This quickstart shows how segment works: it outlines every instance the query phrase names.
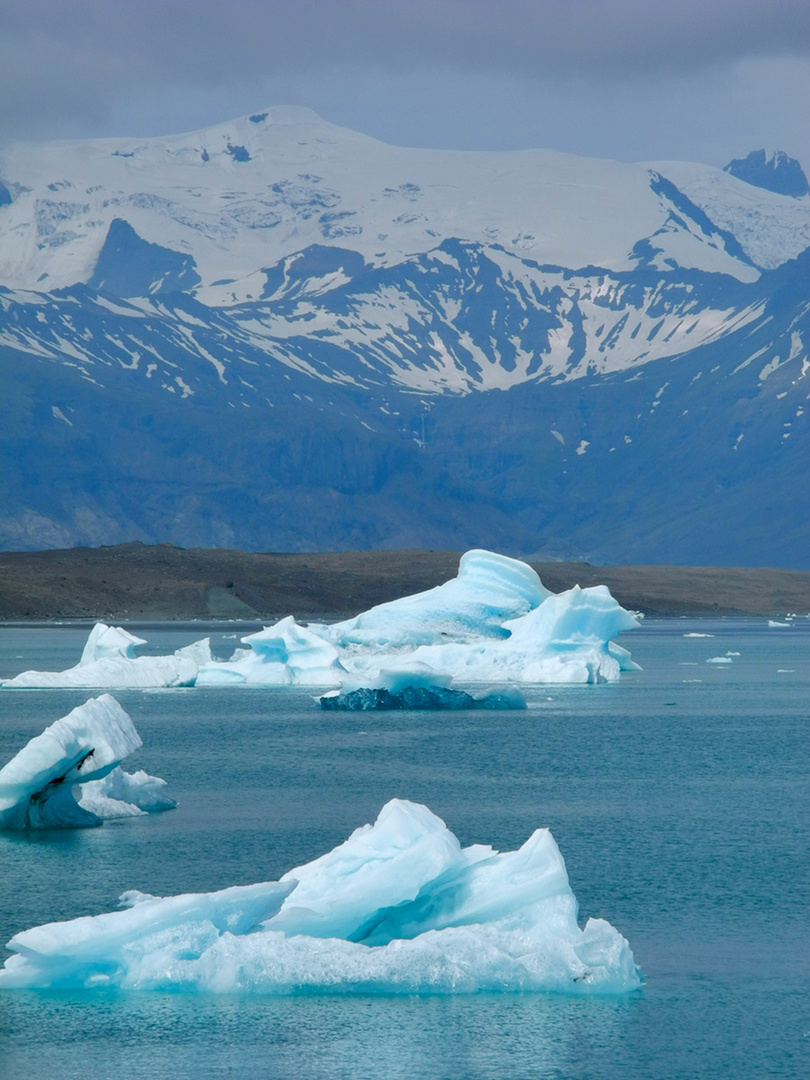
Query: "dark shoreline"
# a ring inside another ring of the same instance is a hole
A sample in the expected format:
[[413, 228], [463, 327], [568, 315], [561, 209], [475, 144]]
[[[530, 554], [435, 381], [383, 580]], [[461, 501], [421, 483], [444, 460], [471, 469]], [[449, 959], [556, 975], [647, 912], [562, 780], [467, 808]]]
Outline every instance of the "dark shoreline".
[[[0, 554], [0, 621], [30, 623], [56, 620], [177, 621], [222, 619], [273, 620], [289, 614], [304, 619], [351, 615], [382, 602], [430, 588], [456, 576], [460, 553], [445, 551], [372, 551], [302, 554], [251, 553], [226, 549], [183, 549], [168, 545], [149, 546], [136, 542], [109, 547]], [[546, 586], [556, 593], [572, 586], [606, 584], [622, 606], [651, 615], [777, 615], [810, 613], [810, 572], [774, 569], [664, 566], [593, 566], [587, 563], [532, 563]]]

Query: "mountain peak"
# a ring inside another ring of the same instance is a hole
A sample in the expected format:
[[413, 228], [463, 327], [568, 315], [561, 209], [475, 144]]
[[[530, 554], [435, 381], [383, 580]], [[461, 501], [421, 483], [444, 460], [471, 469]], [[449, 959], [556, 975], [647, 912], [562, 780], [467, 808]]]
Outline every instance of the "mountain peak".
[[798, 160], [787, 155], [784, 151], [760, 149], [750, 152], [745, 159], [735, 159], [725, 166], [723, 171], [751, 185], [791, 197], [799, 198], [810, 193], [810, 186]]

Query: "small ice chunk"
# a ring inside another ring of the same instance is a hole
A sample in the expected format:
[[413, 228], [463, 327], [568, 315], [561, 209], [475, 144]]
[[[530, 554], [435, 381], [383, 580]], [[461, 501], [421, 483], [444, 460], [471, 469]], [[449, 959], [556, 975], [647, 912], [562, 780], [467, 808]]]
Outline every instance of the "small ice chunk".
[[372, 678], [370, 685], [362, 685], [362, 680], [348, 677], [343, 680], [341, 689], [320, 697], [319, 702], [323, 709], [346, 711], [397, 710], [526, 709], [526, 699], [516, 687], [509, 688], [497, 687], [474, 695], [452, 687], [452, 677], [441, 673], [426, 664], [413, 661], [393, 668], [381, 668]]
[[0, 772], [0, 827], [10, 829], [68, 827], [100, 824], [100, 817], [79, 805], [74, 795], [74, 785], [102, 779], [142, 743], [130, 718], [113, 697], [105, 694], [76, 708], [31, 740]]
[[30, 741], [0, 772], [0, 829], [19, 829], [94, 826], [109, 818], [132, 816], [173, 807], [177, 804], [165, 794], [166, 782], [141, 771], [131, 775], [122, 771], [118, 763], [143, 744], [130, 718], [113, 696], [105, 694], [80, 705]]
[[175, 808], [178, 803], [166, 794], [167, 783], [164, 779], [147, 774], [143, 769], [132, 774], [125, 772], [118, 766], [101, 779], [82, 784], [79, 805], [105, 820], [118, 817], [139, 816], [152, 812], [157, 812]]

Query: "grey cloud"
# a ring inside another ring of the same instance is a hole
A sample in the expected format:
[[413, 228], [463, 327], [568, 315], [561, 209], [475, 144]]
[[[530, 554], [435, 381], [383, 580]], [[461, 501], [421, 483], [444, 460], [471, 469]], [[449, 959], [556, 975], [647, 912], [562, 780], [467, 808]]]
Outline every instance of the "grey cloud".
[[[126, 133], [116, 125], [140, 112], [164, 112], [163, 131], [178, 130], [171, 118], [181, 113], [196, 125], [193, 100], [206, 107], [210, 123], [273, 101], [295, 103], [275, 96], [285, 91], [312, 106], [331, 97], [344, 103], [352, 85], [360, 96], [389, 83], [407, 89], [409, 80], [492, 80], [536, 90], [572, 82], [580, 99], [589, 85], [599, 96], [620, 85], [658, 78], [693, 78], [755, 58], [810, 57], [810, 4], [803, 0], [451, 0], [160, 0], [4, 0], [0, 8], [0, 134], [20, 136]], [[347, 116], [362, 115], [364, 105], [359, 96]]]

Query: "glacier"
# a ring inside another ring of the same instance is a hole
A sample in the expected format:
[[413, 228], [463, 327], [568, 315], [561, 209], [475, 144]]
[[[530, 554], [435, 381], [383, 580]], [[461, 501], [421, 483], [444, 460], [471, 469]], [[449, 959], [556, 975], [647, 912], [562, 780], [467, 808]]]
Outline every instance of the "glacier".
[[210, 639], [203, 639], [181, 649], [168, 656], [136, 656], [133, 649], [147, 642], [131, 634], [123, 628], [97, 623], [91, 631], [78, 664], [71, 668], [60, 672], [28, 670], [10, 679], [0, 680], [0, 688], [156, 688], [194, 685], [200, 665], [211, 659]]
[[148, 812], [173, 808], [177, 804], [165, 794], [166, 782], [141, 770], [134, 774], [126, 774], [120, 767], [120, 762], [141, 746], [142, 742], [129, 716], [112, 695], [104, 694], [75, 708], [29, 741], [17, 755], [0, 770], [0, 829], [56, 828], [98, 826], [106, 819], [141, 815]]
[[589, 919], [582, 930], [577, 923], [578, 908], [560, 852], [548, 828], [537, 829], [519, 850], [501, 853], [483, 844], [463, 848], [444, 822], [423, 805], [395, 798], [384, 806], [375, 822], [356, 829], [345, 842], [276, 881], [162, 898], [130, 890], [120, 898], [125, 910], [38, 926], [14, 935], [7, 947], [14, 952], [0, 972], [0, 988], [78, 989], [113, 988], [161, 991], [268, 994], [320, 992], [410, 994], [541, 991], [574, 994], [626, 994], [642, 984], [628, 941], [604, 919]]

